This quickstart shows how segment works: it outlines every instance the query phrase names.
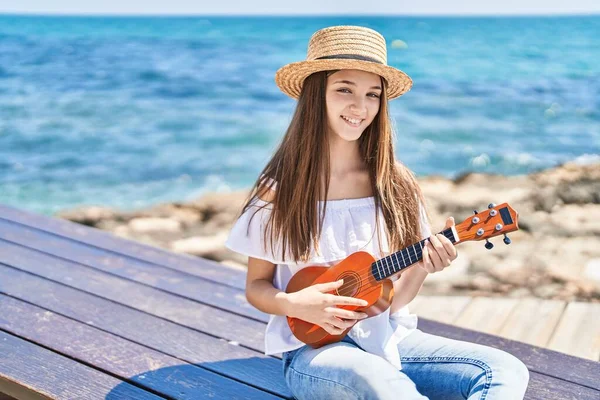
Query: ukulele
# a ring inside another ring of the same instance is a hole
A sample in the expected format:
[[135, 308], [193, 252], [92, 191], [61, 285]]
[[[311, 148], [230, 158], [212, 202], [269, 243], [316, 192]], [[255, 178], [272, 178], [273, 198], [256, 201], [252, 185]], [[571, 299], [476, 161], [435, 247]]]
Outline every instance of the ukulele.
[[[343, 280], [343, 285], [330, 293], [337, 295], [359, 298], [368, 301], [367, 306], [342, 305], [337, 307], [365, 313], [370, 317], [378, 315], [386, 310], [391, 305], [394, 292], [391, 277], [406, 270], [422, 259], [422, 251], [426, 238], [399, 251], [377, 260], [369, 252], [361, 251], [353, 253], [333, 266], [309, 266], [302, 269], [293, 276], [286, 287], [286, 293], [296, 292], [314, 284]], [[440, 232], [454, 244], [469, 241], [478, 241], [486, 239], [486, 249], [493, 249], [493, 244], [487, 239], [504, 234], [504, 244], [512, 243], [506, 233], [518, 230], [518, 213], [506, 203], [497, 206], [493, 203], [488, 205], [488, 210], [482, 212], [474, 211], [475, 215], [466, 219], [461, 223]], [[314, 348], [340, 341], [353, 327], [348, 328], [339, 335], [332, 335], [318, 325], [300, 319], [287, 316], [287, 321], [295, 337]]]

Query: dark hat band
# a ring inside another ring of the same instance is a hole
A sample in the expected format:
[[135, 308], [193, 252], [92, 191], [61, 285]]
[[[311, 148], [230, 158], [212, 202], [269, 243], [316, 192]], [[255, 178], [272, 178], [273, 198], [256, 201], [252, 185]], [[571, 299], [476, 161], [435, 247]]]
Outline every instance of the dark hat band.
[[372, 62], [380, 64], [384, 64], [382, 62], [376, 59], [366, 56], [359, 55], [355, 54], [338, 54], [334, 55], [324, 56], [316, 58], [316, 60], [323, 59], [353, 59]]

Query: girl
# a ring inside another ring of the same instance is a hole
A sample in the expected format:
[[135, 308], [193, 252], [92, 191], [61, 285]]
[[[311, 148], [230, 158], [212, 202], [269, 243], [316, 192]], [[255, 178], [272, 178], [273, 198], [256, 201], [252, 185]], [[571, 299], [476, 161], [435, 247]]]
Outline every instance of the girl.
[[[383, 36], [371, 29], [353, 26], [334, 26], [317, 31], [310, 39], [307, 60], [286, 65], [276, 72], [276, 83], [282, 91], [298, 101], [291, 123], [281, 143], [255, 183], [226, 242], [228, 248], [248, 256], [246, 297], [254, 307], [271, 315], [265, 334], [265, 355], [282, 353], [285, 381], [297, 399], [522, 399], [528, 383], [528, 370], [521, 361], [501, 350], [424, 333], [417, 328], [417, 317], [408, 311], [407, 304], [417, 295], [427, 274], [441, 271], [457, 257], [455, 246], [442, 235], [431, 235], [424, 199], [413, 173], [396, 160], [387, 101], [400, 96], [411, 88], [412, 80], [403, 72], [387, 65], [386, 45]], [[288, 281], [296, 272], [309, 265], [332, 266], [356, 251], [367, 251], [378, 259], [428, 237], [422, 260], [394, 281], [394, 296], [391, 308], [369, 319], [364, 313], [341, 309], [337, 305], [367, 305], [363, 300], [329, 293], [342, 286], [342, 281], [314, 285], [293, 293], [285, 293]], [[347, 328], [353, 327], [342, 341], [315, 349], [299, 341], [290, 330], [285, 315], [317, 324], [331, 334], [339, 334]], [[446, 223], [446, 229], [454, 224], [451, 216]]]

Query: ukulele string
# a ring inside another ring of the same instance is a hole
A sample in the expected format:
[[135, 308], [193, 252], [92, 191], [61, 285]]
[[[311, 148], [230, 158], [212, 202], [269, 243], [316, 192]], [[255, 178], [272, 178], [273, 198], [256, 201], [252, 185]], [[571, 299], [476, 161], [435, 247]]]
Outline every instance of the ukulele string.
[[[373, 264], [386, 258], [396, 253], [393, 253], [388, 256], [383, 257], [373, 263], [368, 267], [362, 270], [358, 271], [359, 278], [358, 283], [362, 284], [369, 281], [370, 271], [372, 271]], [[418, 248], [413, 246], [417, 260], [410, 264], [404, 265], [400, 270], [396, 271], [396, 273], [407, 267], [416, 263], [422, 260], [423, 253], [422, 252], [422, 245]], [[338, 295], [343, 296], [348, 296], [354, 291], [351, 287], [344, 291], [338, 291]], [[447, 236], [452, 234], [451, 230], [446, 232], [448, 233], [443, 233], [447, 231], [439, 232], [449, 239], [453, 239], [453, 236]], [[386, 272], [386, 270], [384, 262], [380, 262], [382, 263], [383, 271]], [[406, 250], [409, 246], [401, 250], [402, 251]], [[392, 266], [391, 264], [390, 269], [394, 266], [391, 260]], [[371, 292], [368, 291], [363, 293], [365, 294]], [[371, 290], [378, 290], [377, 286], [376, 288]], [[424, 239], [428, 240], [429, 238]], [[401, 264], [405, 264], [404, 262]]]
[[[399, 272], [403, 269], [416, 263], [422, 260], [423, 255], [422, 250], [422, 245], [418, 247], [413, 247], [417, 260], [409, 264], [402, 262], [403, 266], [397, 271], [395, 273]], [[370, 271], [372, 271], [374, 262], [371, 266], [365, 269], [358, 272], [360, 278], [357, 282], [361, 284], [368, 280], [369, 282]], [[388, 262], [393, 264], [391, 266], [383, 260], [381, 263], [382, 270], [387, 273], [386, 266], [390, 269], [394, 267], [393, 260]], [[338, 294], [342, 296], [347, 296], [354, 291], [351, 287], [345, 291], [339, 291]], [[443, 231], [439, 232], [449, 239], [453, 239], [452, 232], [448, 230], [447, 232]], [[376, 261], [375, 263], [391, 256], [391, 255], [382, 258]], [[400, 251], [407, 250], [409, 246]], [[400, 259], [396, 256], [398, 263]], [[409, 260], [412, 260], [409, 255]], [[424, 239], [426, 240], [430, 238]]]

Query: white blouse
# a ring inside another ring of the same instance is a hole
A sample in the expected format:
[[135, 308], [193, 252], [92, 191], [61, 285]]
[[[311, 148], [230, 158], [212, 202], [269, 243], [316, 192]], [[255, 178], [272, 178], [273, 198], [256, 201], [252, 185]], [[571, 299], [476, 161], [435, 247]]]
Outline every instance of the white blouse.
[[[304, 263], [296, 263], [289, 261], [282, 261], [281, 248], [278, 243], [274, 243], [275, 254], [271, 253], [269, 244], [265, 252], [263, 248], [263, 230], [266, 225], [272, 205], [255, 196], [250, 207], [238, 219], [234, 224], [225, 243], [226, 247], [236, 252], [252, 257], [267, 260], [277, 265], [273, 280], [274, 287], [283, 291], [294, 274], [306, 266], [333, 266], [356, 251], [367, 251], [377, 259], [389, 255], [389, 247], [385, 233], [383, 216], [380, 210], [380, 235], [384, 254], [379, 254], [378, 237], [375, 230], [375, 208], [374, 197], [370, 197], [327, 201], [327, 205], [319, 244], [320, 252], [316, 254], [313, 247], [310, 259]], [[417, 316], [409, 313], [408, 306], [404, 307], [390, 315], [390, 308], [378, 315], [358, 321], [348, 333], [357, 344], [368, 352], [383, 357], [398, 369], [402, 369], [397, 344], [417, 327]], [[301, 347], [305, 344], [297, 339], [290, 329], [285, 316], [271, 315], [265, 333], [265, 355], [271, 355], [293, 350]], [[421, 209], [421, 225], [422, 239], [432, 235], [422, 207]], [[251, 217], [258, 208], [264, 205], [268, 206], [258, 211], [248, 226]], [[319, 201], [319, 212], [325, 202]]]

